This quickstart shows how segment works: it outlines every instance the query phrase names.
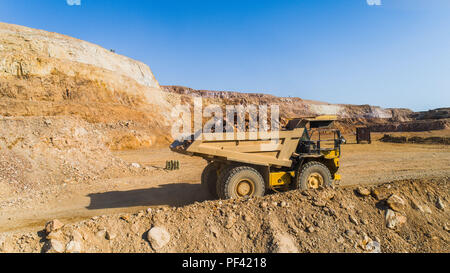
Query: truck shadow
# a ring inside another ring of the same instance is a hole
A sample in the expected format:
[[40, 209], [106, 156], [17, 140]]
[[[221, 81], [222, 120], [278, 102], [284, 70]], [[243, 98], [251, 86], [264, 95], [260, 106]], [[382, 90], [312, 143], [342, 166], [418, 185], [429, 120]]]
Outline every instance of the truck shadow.
[[166, 205], [171, 206], [183, 206], [211, 199], [212, 198], [200, 184], [177, 183], [173, 184], [167, 184], [156, 187], [126, 191], [114, 191], [102, 193], [87, 194], [90, 199], [90, 205], [86, 208], [90, 210], [119, 208], [149, 206], [162, 206]]

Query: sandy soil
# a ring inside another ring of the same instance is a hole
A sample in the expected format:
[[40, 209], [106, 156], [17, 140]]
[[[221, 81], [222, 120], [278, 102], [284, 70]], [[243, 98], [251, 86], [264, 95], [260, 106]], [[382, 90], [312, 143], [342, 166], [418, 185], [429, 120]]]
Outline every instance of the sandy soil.
[[270, 194], [264, 197], [201, 202], [182, 207], [160, 208], [151, 208], [130, 213], [123, 213], [98, 216], [73, 223], [56, 220], [51, 221], [36, 232], [18, 232], [0, 233], [0, 253], [143, 253], [283, 253], [420, 253], [449, 253], [450, 229], [448, 205], [449, 199], [448, 179], [442, 178], [436, 179], [415, 179], [370, 186], [358, 186], [306, 191], [291, 191], [286, 193]]
[[[200, 186], [200, 174], [206, 164], [204, 160], [185, 156], [173, 153], [166, 148], [115, 152], [116, 156], [130, 163], [139, 163], [142, 168], [147, 167], [147, 171], [136, 171], [134, 176], [127, 172], [123, 177], [113, 179], [101, 180], [85, 184], [66, 183], [62, 185], [56, 185], [39, 195], [21, 196], [21, 202], [12, 202], [12, 206], [4, 206], [0, 208], [0, 232], [20, 230], [37, 231], [46, 221], [57, 218], [67, 222], [73, 222], [99, 215], [127, 212], [133, 212], [150, 207], [167, 206], [182, 206], [206, 200], [211, 198]], [[411, 178], [426, 178], [439, 177], [449, 179], [450, 175], [450, 146], [436, 145], [396, 144], [375, 142], [371, 145], [365, 144], [360, 145], [352, 144], [352, 140], [348, 137], [350, 143], [342, 146], [343, 154], [341, 164], [342, 186], [382, 183]], [[171, 172], [162, 169], [165, 165], [165, 160], [180, 160], [181, 170]]]

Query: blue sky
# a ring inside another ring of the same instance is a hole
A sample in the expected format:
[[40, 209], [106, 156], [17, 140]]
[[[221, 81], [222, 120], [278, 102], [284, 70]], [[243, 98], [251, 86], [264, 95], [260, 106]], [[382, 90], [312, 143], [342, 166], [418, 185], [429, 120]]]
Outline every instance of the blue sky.
[[97, 44], [148, 64], [161, 85], [182, 85], [198, 89], [269, 93], [279, 96], [292, 96], [335, 103], [368, 104], [386, 107], [403, 107], [419, 110], [450, 106], [450, 0], [381, 0], [381, 5], [368, 5], [367, 0], [300, 0], [294, 1], [272, 0], [146, 0], [81, 0], [80, 5], [70, 5], [64, 0], [0, 0], [0, 21], [61, 33]]

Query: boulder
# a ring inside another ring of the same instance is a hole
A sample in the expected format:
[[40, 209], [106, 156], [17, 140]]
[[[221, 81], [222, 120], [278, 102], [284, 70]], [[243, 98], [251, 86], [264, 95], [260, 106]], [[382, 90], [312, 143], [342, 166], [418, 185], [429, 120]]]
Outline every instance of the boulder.
[[274, 247], [275, 245], [273, 252], [276, 253], [299, 253], [299, 251], [292, 237], [287, 234], [277, 234], [274, 238]]
[[82, 244], [80, 242], [73, 240], [66, 245], [66, 252], [69, 253], [81, 253], [82, 249]]
[[371, 193], [372, 192], [368, 189], [363, 187], [358, 187], [356, 190], [359, 195], [364, 196], [369, 196]]
[[49, 234], [52, 232], [56, 231], [62, 228], [64, 225], [63, 223], [56, 219], [46, 223], [45, 227], [45, 231]]
[[406, 223], [407, 219], [405, 216], [397, 213], [392, 210], [388, 209], [386, 212], [385, 218], [386, 222], [386, 226], [390, 229], [395, 229]]
[[443, 210], [445, 209], [445, 205], [443, 201], [440, 197], [438, 197], [436, 203], [436, 207], [439, 209]]
[[47, 242], [47, 251], [45, 252], [52, 253], [64, 253], [65, 249], [64, 245], [60, 241], [53, 239], [52, 239]]
[[154, 227], [148, 231], [148, 233], [147, 238], [151, 245], [154, 250], [159, 250], [169, 243], [170, 239], [170, 234], [165, 227]]
[[382, 200], [387, 198], [389, 194], [387, 189], [383, 188], [376, 188], [378, 189], [373, 189], [371, 192], [371, 194], [374, 198], [378, 200]]
[[406, 202], [400, 197], [398, 195], [392, 194], [386, 201], [387, 204], [391, 209], [395, 211], [400, 212], [404, 211], [406, 207]]

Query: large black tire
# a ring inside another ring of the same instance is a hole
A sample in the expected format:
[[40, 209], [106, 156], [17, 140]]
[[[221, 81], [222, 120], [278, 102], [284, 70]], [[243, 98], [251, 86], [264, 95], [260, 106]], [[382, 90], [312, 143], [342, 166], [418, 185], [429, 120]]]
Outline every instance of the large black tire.
[[293, 185], [294, 189], [304, 190], [311, 189], [317, 189], [321, 188], [332, 187], [333, 183], [332, 176], [330, 171], [323, 163], [315, 161], [311, 161], [302, 166], [297, 172]]
[[212, 163], [210, 163], [210, 164], [206, 166], [202, 173], [201, 179], [201, 183], [204, 189], [205, 188], [213, 197], [213, 198], [217, 199], [218, 197], [216, 189], [217, 179], [218, 181], [217, 171], [217, 167]]
[[260, 173], [255, 169], [249, 166], [231, 166], [226, 168], [222, 171], [217, 184], [217, 189], [218, 197], [222, 199], [227, 199], [248, 197], [261, 196], [265, 196], [265, 184], [264, 179]]

